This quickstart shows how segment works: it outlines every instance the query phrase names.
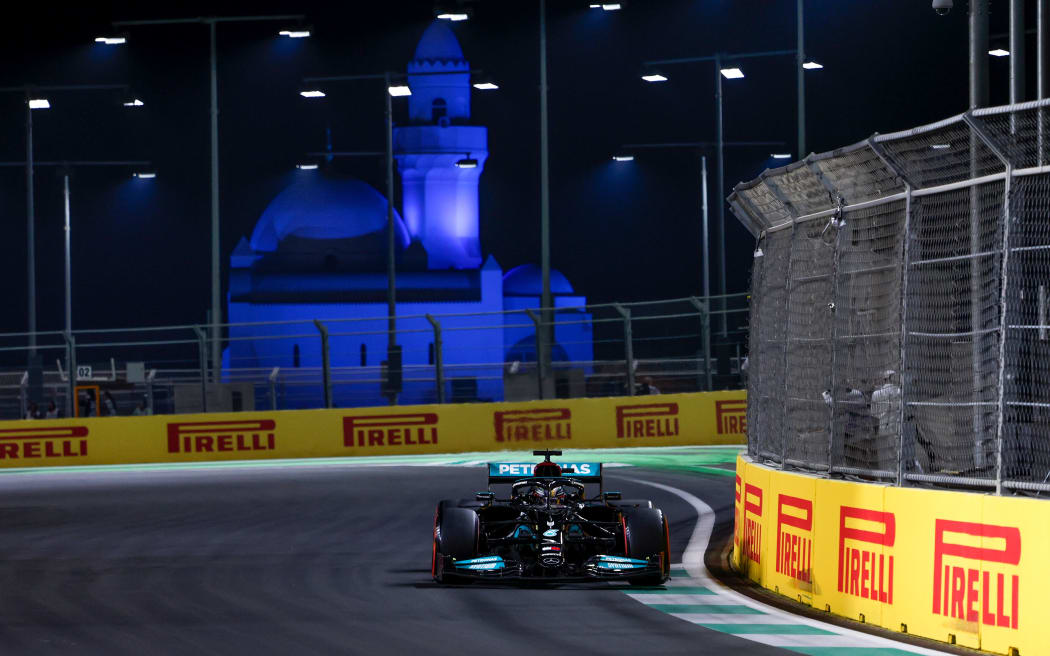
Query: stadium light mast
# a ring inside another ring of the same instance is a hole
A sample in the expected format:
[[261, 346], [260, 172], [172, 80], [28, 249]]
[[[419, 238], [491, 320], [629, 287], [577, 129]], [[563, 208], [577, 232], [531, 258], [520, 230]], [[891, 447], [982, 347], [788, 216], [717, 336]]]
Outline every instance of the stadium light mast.
[[[732, 54], [718, 53], [707, 56], [648, 61], [644, 62], [642, 79], [649, 83], [663, 83], [668, 81], [669, 76], [655, 68], [682, 64], [713, 63], [715, 92], [717, 195], [719, 196], [715, 221], [718, 256], [718, 295], [724, 298], [727, 293], [725, 226], [724, 171], [725, 147], [723, 109], [723, 80], [739, 80], [746, 76], [739, 60], [745, 59], [784, 56], [795, 56], [800, 71], [815, 69], [805, 66], [804, 56], [798, 49], [749, 52]], [[800, 115], [798, 141], [800, 148], [804, 146], [804, 105], [800, 100], [799, 107]], [[722, 336], [726, 337], [728, 328], [727, 317], [723, 312], [720, 323]]]
[[[210, 306], [211, 314], [210, 325], [212, 356], [212, 372], [213, 382], [219, 382], [221, 378], [222, 355], [220, 346], [222, 317], [221, 291], [219, 162], [218, 139], [218, 97], [216, 35], [216, 26], [220, 23], [267, 22], [281, 21], [301, 24], [306, 17], [300, 13], [280, 15], [255, 15], [116, 21], [111, 24], [116, 28], [124, 28], [144, 26], [181, 25], [191, 24], [208, 26], [209, 37], [210, 102], [211, 200], [211, 283]], [[278, 35], [283, 38], [300, 38], [309, 36], [311, 31], [304, 29], [284, 30]]]
[[27, 246], [27, 276], [28, 298], [27, 312], [30, 356], [35, 356], [37, 352], [37, 319], [35, 259], [35, 205], [34, 182], [33, 111], [51, 109], [51, 101], [45, 94], [51, 92], [125, 90], [129, 87], [123, 84], [81, 84], [79, 85], [52, 85], [42, 86], [26, 85], [0, 88], [0, 93], [17, 93], [24, 97], [26, 109], [26, 155], [24, 163], [26, 176]]

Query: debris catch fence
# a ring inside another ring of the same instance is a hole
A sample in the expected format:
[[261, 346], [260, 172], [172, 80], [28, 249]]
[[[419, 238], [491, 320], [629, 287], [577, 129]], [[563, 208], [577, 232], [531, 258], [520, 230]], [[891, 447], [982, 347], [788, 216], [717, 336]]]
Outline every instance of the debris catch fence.
[[794, 468], [908, 484], [927, 484], [1039, 493], [1050, 490], [1050, 316], [1050, 100], [976, 110], [912, 130], [883, 135], [764, 173], [759, 179], [738, 185], [729, 200], [734, 213], [757, 237], [752, 283], [749, 362], [749, 453], [754, 457]]

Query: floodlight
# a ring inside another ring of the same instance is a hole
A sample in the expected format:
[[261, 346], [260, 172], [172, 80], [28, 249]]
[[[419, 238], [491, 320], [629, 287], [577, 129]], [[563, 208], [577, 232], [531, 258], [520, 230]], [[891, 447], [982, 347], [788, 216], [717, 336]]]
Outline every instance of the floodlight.
[[793, 156], [789, 153], [772, 153], [771, 156], [774, 159], [789, 159]]
[[987, 51], [989, 55], [997, 57], [1005, 57], [1010, 55], [1010, 51], [1000, 48], [995, 49]]
[[457, 161], [455, 164], [458, 168], [469, 169], [473, 169], [478, 167], [478, 160], [470, 157], [468, 156]]
[[741, 69], [737, 67], [731, 67], [727, 68], [720, 69], [721, 74], [728, 79], [737, 79], [744, 78], [745, 76]]
[[28, 103], [29, 109], [50, 109], [50, 103], [48, 99], [44, 98], [29, 98]]
[[126, 43], [126, 37], [97, 37], [94, 41], [101, 44], [108, 45], [118, 45]]
[[283, 30], [279, 32], [279, 36], [282, 36], [290, 38], [306, 38], [310, 36], [311, 32], [305, 29], [298, 30]]
[[442, 20], [453, 22], [467, 21], [471, 16], [471, 9], [459, 6], [459, 3], [453, 5], [445, 3], [440, 3], [434, 9], [434, 14], [437, 19]]
[[617, 154], [612, 157], [613, 161], [620, 162], [629, 162], [634, 160], [634, 156], [629, 154]]
[[300, 95], [305, 98], [320, 98], [325, 97], [326, 94], [320, 90], [304, 90], [300, 91]]
[[614, 11], [619, 10], [623, 7], [621, 3], [602, 3], [601, 8], [605, 11]]
[[933, 144], [929, 147], [934, 150], [945, 150], [950, 149], [951, 145], [944, 143], [937, 144]]
[[148, 171], [143, 171], [141, 172], [137, 172], [133, 173], [133, 177], [140, 179], [152, 179], [156, 178], [156, 172]]
[[316, 163], [301, 163], [296, 165], [296, 168], [300, 170], [315, 170], [319, 168], [319, 165]]
[[132, 95], [125, 98], [122, 103], [123, 107], [139, 107], [144, 106], [144, 102], [137, 97]]
[[500, 88], [495, 82], [490, 79], [484, 79], [474, 83], [473, 86], [475, 89], [482, 90], [496, 90]]
[[659, 72], [653, 71], [651, 72], [644, 73], [641, 77], [644, 81], [652, 83], [659, 82], [663, 82], [668, 81], [668, 78]]
[[813, 61], [808, 61], [803, 63], [802, 67], [807, 70], [816, 70], [824, 68], [823, 64]]
[[391, 85], [388, 89], [389, 94], [395, 97], [410, 96], [412, 93], [410, 88], [407, 84], [399, 83], [391, 84]]

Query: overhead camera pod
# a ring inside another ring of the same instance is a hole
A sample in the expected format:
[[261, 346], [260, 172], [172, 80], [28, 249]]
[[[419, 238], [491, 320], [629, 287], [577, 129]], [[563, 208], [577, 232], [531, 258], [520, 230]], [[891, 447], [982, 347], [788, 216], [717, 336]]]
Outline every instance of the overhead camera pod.
[[932, 0], [932, 8], [937, 14], [943, 16], [949, 14], [954, 5], [953, 0]]

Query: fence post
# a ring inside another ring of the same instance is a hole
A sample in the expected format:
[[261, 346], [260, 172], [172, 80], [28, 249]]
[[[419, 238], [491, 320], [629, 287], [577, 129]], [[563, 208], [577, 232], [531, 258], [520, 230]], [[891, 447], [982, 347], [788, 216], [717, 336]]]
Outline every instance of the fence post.
[[[971, 109], [962, 116], [974, 135], [980, 139], [1002, 162], [1005, 168], [1003, 211], [1002, 217], [1003, 225], [1001, 246], [1002, 250], [1000, 265], [999, 330], [997, 392], [996, 455], [996, 495], [1002, 495], [1003, 473], [1003, 441], [1005, 402], [1005, 351], [1008, 327], [1007, 302], [1010, 227], [1012, 222], [1011, 209], [1012, 180], [1014, 167], [1011, 161], [991, 135], [974, 118]], [[1013, 119], [1014, 112], [1010, 111]]]
[[156, 369], [150, 369], [146, 377], [146, 386], [147, 406], [148, 414], [151, 415], [155, 414], [154, 405], [154, 390], [153, 386], [157, 371]]
[[535, 324], [536, 346], [537, 375], [538, 393], [538, 399], [542, 400], [544, 398], [543, 381], [542, 351], [543, 339], [541, 333], [541, 319], [533, 310], [526, 308], [525, 312]]
[[788, 382], [790, 378], [788, 367], [791, 334], [790, 329], [791, 317], [790, 313], [792, 288], [792, 267], [796, 230], [795, 216], [793, 214], [791, 222], [788, 256], [786, 268], [785, 285], [783, 354], [782, 369], [784, 380], [781, 403], [781, 412], [778, 420], [781, 439], [780, 468], [785, 469], [789, 432], [787, 428], [788, 410]]
[[633, 348], [633, 342], [631, 312], [629, 308], [625, 308], [617, 302], [614, 307], [624, 320], [624, 351], [626, 378], [627, 393], [630, 397], [635, 395], [635, 376], [633, 366], [634, 359]]
[[784, 336], [783, 375], [784, 379], [783, 396], [781, 403], [782, 410], [779, 419], [781, 435], [781, 470], [786, 468], [786, 459], [789, 434], [787, 429], [788, 411], [788, 384], [791, 379], [788, 370], [788, 365], [791, 335], [790, 327], [791, 322], [792, 266], [797, 223], [797, 219], [800, 214], [786, 194], [780, 188], [768, 171], [762, 174], [761, 178], [765, 186], [775, 198], [781, 202], [791, 218], [791, 233], [786, 270], [784, 316]]
[[837, 381], [837, 345], [839, 334], [839, 320], [836, 312], [839, 295], [839, 270], [842, 236], [844, 231], [843, 224], [845, 220], [842, 208], [844, 200], [841, 196], [837, 196], [838, 207], [832, 221], [837, 223], [832, 258], [831, 297], [828, 307], [830, 315], [830, 365], [828, 381], [828, 393], [830, 397], [828, 426], [829, 430], [827, 460], [829, 479], [833, 473], [835, 451], [834, 447], [835, 435], [835, 418], [836, 404], [835, 393]]
[[278, 409], [277, 392], [277, 383], [280, 371], [280, 367], [274, 367], [269, 375], [268, 381], [269, 380], [271, 404], [271, 409], [276, 411]]
[[902, 266], [900, 332], [900, 355], [898, 375], [899, 385], [899, 405], [897, 471], [897, 487], [904, 486], [904, 428], [905, 427], [907, 390], [905, 386], [908, 378], [905, 374], [907, 363], [907, 306], [908, 279], [910, 264], [910, 244], [912, 205], [912, 187], [910, 183], [905, 184], [905, 220], [903, 233], [902, 256]]
[[713, 379], [711, 369], [711, 358], [710, 349], [711, 345], [710, 336], [710, 314], [709, 310], [710, 302], [708, 298], [704, 303], [698, 297], [690, 297], [689, 301], [696, 309], [700, 315], [701, 321], [701, 333], [704, 356], [705, 378], [705, 391], [712, 391], [713, 387]]
[[20, 412], [19, 419], [25, 419], [28, 411], [28, 383], [29, 375], [28, 371], [25, 371], [20, 379], [20, 390], [19, 394], [20, 404]]
[[437, 394], [437, 403], [442, 404], [446, 403], [445, 394], [445, 384], [443, 366], [443, 351], [442, 334], [440, 322], [428, 313], [425, 316], [432, 326], [434, 331], [434, 352], [435, 374], [435, 382]]
[[331, 370], [330, 365], [329, 334], [327, 328], [321, 321], [314, 319], [313, 321], [320, 334], [321, 342], [321, 349], [323, 381], [324, 408], [332, 408]]
[[202, 412], [207, 412], [207, 336], [204, 330], [198, 324], [192, 327], [198, 339], [199, 355], [199, 360], [201, 387], [201, 396]]
[[889, 154], [873, 136], [867, 142], [872, 151], [886, 167], [900, 179], [905, 189], [905, 221], [903, 231], [900, 304], [900, 322], [898, 384], [899, 392], [898, 446], [897, 455], [897, 487], [903, 486], [905, 481], [903, 468], [904, 452], [904, 435], [907, 401], [907, 393], [906, 382], [910, 382], [905, 374], [907, 363], [906, 353], [907, 347], [907, 338], [908, 278], [911, 260], [910, 245], [913, 190], [914, 186], [906, 171], [893, 162]]
[[77, 362], [76, 364], [75, 338], [69, 330], [62, 333], [66, 343], [67, 357], [68, 381], [66, 412], [66, 417], [73, 417], [76, 402]]

